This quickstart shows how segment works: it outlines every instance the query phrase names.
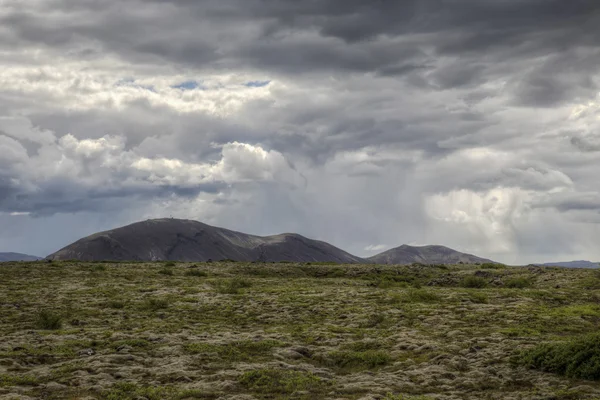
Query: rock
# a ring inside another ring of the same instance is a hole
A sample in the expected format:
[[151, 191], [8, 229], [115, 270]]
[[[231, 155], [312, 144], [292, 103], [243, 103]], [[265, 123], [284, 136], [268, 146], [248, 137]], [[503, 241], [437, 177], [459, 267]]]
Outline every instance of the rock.
[[79, 356], [90, 356], [95, 354], [95, 353], [94, 349], [90, 348], [87, 348], [87, 349], [80, 350], [78, 353]]
[[67, 389], [67, 386], [54, 382], [48, 382], [44, 387], [45, 390], [50, 391], [62, 391]]
[[132, 349], [132, 347], [127, 345], [121, 345], [116, 348], [116, 350], [117, 352], [122, 353], [129, 353]]
[[304, 358], [304, 356], [296, 351], [290, 349], [286, 349], [281, 352], [281, 353], [284, 358], [294, 359], [295, 360]]
[[125, 378], [125, 375], [121, 372], [116, 372], [112, 374], [115, 379], [121, 379]]
[[118, 364], [125, 363], [133, 361], [135, 361], [135, 357], [131, 355], [125, 354], [121, 355], [114, 355], [110, 358], [110, 362], [113, 364]]
[[310, 358], [312, 357], [312, 351], [306, 347], [300, 346], [292, 348], [293, 352], [294, 351], [305, 357]]

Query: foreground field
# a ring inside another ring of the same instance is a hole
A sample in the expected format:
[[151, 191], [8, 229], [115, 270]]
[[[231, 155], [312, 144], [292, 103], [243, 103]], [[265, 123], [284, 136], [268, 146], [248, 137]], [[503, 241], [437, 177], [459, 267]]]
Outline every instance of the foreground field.
[[598, 331], [600, 323], [600, 275], [596, 271], [530, 267], [466, 266], [398, 266], [218, 263], [98, 263], [58, 262], [50, 263], [2, 263], [0, 271], [0, 399], [277, 399], [600, 399], [598, 344], [588, 334]]

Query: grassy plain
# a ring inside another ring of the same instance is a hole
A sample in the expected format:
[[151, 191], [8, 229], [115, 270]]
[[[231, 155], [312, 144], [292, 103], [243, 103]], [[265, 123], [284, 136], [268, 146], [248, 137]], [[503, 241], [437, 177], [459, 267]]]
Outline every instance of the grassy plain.
[[34, 263], [0, 263], [0, 398], [5, 399], [369, 399], [401, 400], [450, 399], [600, 399], [600, 349], [600, 338], [593, 336], [600, 326], [600, 272], [591, 270], [483, 265], [421, 266], [334, 265], [285, 263], [269, 264], [224, 262], [202, 263], [126, 263], [38, 262]]

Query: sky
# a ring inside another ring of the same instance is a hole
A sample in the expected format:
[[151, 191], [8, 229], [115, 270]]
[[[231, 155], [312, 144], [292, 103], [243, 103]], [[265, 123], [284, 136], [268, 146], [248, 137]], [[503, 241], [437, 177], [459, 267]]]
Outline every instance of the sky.
[[594, 0], [127, 0], [30, 0], [0, 0], [0, 250], [45, 256], [86, 235], [141, 220], [164, 217], [186, 218], [258, 235], [293, 232], [329, 242], [361, 257], [404, 244], [438, 244], [510, 264], [577, 259], [600, 260], [600, 2]]

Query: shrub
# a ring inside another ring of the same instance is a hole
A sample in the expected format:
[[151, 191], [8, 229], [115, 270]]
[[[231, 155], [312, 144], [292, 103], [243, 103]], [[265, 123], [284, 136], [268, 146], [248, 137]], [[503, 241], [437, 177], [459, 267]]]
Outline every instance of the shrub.
[[393, 287], [397, 285], [396, 282], [386, 277], [383, 278], [379, 279], [374, 283], [375, 288], [376, 287], [377, 287], [381, 289], [387, 289]]
[[481, 269], [503, 269], [507, 266], [506, 265], [497, 263], [493, 263], [487, 262], [489, 263], [482, 263], [480, 266]]
[[504, 282], [504, 286], [508, 288], [526, 288], [531, 287], [533, 283], [530, 279], [522, 277], [514, 277], [509, 279]]
[[472, 275], [471, 275], [464, 277], [461, 282], [460, 286], [467, 288], [483, 288], [487, 287], [488, 283], [484, 278]]
[[543, 343], [531, 349], [519, 353], [512, 359], [513, 363], [530, 368], [558, 374], [571, 378], [594, 380], [600, 380], [600, 334], [597, 333], [562, 342], [550, 343]]
[[186, 277], [187, 276], [200, 277], [205, 277], [209, 275], [204, 271], [203, 271], [196, 269], [191, 269], [185, 272]]
[[469, 299], [470, 301], [474, 303], [481, 304], [487, 304], [488, 302], [488, 296], [484, 293], [476, 291], [475, 291], [468, 293]]
[[167, 268], [162, 268], [164, 269], [159, 270], [158, 273], [163, 275], [172, 276], [174, 275], [173, 271], [171, 269]]
[[62, 326], [62, 317], [54, 312], [47, 310], [39, 311], [36, 317], [36, 324], [35, 324], [38, 329], [51, 330], [59, 330]]
[[327, 366], [334, 367], [344, 370], [353, 370], [351, 371], [370, 369], [385, 365], [391, 362], [391, 357], [388, 352], [380, 351], [369, 350], [365, 351], [336, 351], [328, 353], [326, 358], [323, 361]]
[[172, 267], [176, 266], [176, 263], [172, 261], [167, 261], [169, 262], [165, 262], [164, 267]]
[[346, 277], [347, 269], [339, 267], [335, 267], [329, 266], [337, 263], [332, 264], [327, 262], [323, 263], [317, 263], [315, 262], [310, 265], [302, 265], [297, 268], [308, 277], [319, 278], [339, 278]]
[[106, 303], [106, 305], [107, 307], [115, 309], [122, 309], [125, 307], [125, 303], [124, 301], [116, 300], [111, 300]]
[[379, 325], [385, 321], [385, 315], [382, 313], [374, 313], [369, 315], [367, 319], [362, 323], [360, 325], [361, 328], [373, 328]]
[[149, 298], [144, 301], [143, 306], [144, 309], [155, 311], [157, 310], [164, 309], [168, 308], [168, 302], [166, 299], [154, 298]]
[[251, 287], [252, 285], [251, 281], [241, 278], [237, 277], [226, 281], [222, 281], [216, 282], [216, 289], [218, 293], [225, 294], [239, 294], [242, 289]]
[[408, 289], [405, 295], [405, 302], [428, 303], [432, 303], [440, 301], [441, 297], [437, 294], [429, 290], [421, 289]]

